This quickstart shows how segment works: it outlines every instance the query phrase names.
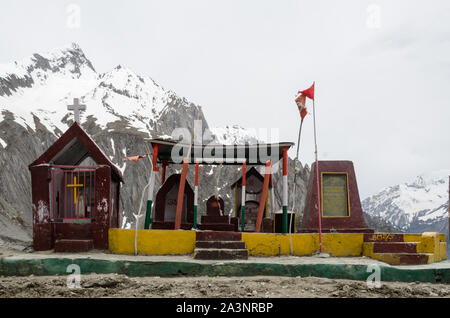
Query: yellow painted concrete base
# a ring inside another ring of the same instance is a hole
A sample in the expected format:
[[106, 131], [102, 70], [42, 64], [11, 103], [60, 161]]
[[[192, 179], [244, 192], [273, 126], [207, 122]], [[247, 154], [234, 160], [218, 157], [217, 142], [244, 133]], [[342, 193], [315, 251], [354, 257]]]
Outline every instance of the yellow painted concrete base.
[[[403, 237], [404, 242], [417, 243], [416, 252], [419, 254], [423, 254], [427, 256], [427, 262], [428, 264], [441, 261], [447, 258], [446, 252], [447, 250], [446, 235], [433, 232], [425, 232], [421, 234], [404, 234]], [[399, 254], [393, 253], [373, 253], [374, 246], [374, 242], [365, 242], [363, 245], [363, 255], [372, 258], [394, 265], [400, 264]]]
[[[242, 233], [242, 239], [245, 243], [250, 256], [274, 256], [291, 254], [291, 240], [294, 255], [301, 256], [311, 255], [319, 251], [319, 235], [315, 233], [297, 233], [290, 235], [266, 233]], [[177, 255], [190, 254], [194, 252], [196, 240], [196, 232], [184, 230], [138, 230], [137, 243], [138, 254], [151, 255]], [[398, 264], [398, 255], [381, 254], [373, 252], [374, 243], [364, 242], [364, 235], [360, 233], [323, 233], [322, 238], [322, 251], [335, 257], [358, 256], [367, 256], [391, 264]], [[422, 234], [404, 234], [403, 238], [404, 242], [417, 242], [417, 253], [428, 254], [428, 263], [435, 262], [446, 259], [446, 236], [438, 233], [427, 232]], [[119, 254], [135, 254], [135, 230], [125, 229], [109, 229], [109, 248], [111, 252]]]
[[[319, 234], [305, 233], [301, 233], [291, 234], [291, 240], [289, 235], [266, 233], [242, 233], [242, 240], [245, 242], [250, 255], [255, 256], [267, 256], [290, 255], [292, 238], [292, 244], [293, 254], [300, 256], [310, 255], [319, 251]], [[361, 256], [362, 252], [363, 234], [347, 233], [326, 233], [322, 235], [322, 251], [334, 256]]]
[[[137, 249], [139, 254], [154, 255], [180, 255], [193, 253], [195, 248], [196, 235], [196, 231], [170, 230], [138, 230]], [[290, 255], [290, 235], [263, 233], [242, 233], [242, 239], [246, 244], [250, 256], [267, 256]], [[362, 256], [363, 234], [355, 234], [333, 233], [331, 234], [322, 234], [322, 250], [332, 256]], [[134, 254], [135, 230], [117, 229], [109, 229], [109, 248], [111, 252], [121, 254]], [[305, 233], [303, 234], [292, 234], [293, 253], [300, 256], [309, 255], [319, 251], [319, 234], [314, 234]]]
[[[189, 254], [193, 252], [195, 247], [196, 235], [196, 231], [172, 230], [138, 230], [137, 243], [137, 249], [139, 254], [152, 255], [178, 255]], [[119, 254], [134, 254], [135, 250], [135, 230], [127, 229], [109, 229], [109, 248], [111, 252]]]

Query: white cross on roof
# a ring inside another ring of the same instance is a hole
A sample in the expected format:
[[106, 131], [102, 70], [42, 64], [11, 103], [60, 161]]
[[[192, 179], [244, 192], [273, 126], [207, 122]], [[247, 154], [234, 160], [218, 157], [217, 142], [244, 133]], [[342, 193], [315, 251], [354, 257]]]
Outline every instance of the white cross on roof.
[[70, 110], [74, 111], [75, 122], [80, 123], [80, 111], [85, 111], [86, 109], [86, 105], [82, 104], [79, 103], [79, 98], [74, 98], [74, 102], [73, 105], [69, 105], [68, 104], [67, 109]]

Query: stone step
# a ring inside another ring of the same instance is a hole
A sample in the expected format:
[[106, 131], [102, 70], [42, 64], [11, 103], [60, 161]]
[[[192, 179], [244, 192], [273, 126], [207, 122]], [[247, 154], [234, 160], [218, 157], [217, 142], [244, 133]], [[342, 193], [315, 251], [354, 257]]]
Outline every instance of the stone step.
[[245, 249], [246, 247], [245, 242], [241, 241], [197, 241], [196, 244], [196, 248], [215, 248], [220, 249], [218, 248], [225, 249]]
[[93, 227], [92, 223], [54, 223], [53, 226], [54, 226], [55, 240], [63, 239], [74, 240], [90, 240], [93, 236]]
[[419, 243], [413, 242], [374, 242], [373, 248], [373, 252], [376, 253], [410, 253], [412, 254], [417, 253], [417, 244]]
[[421, 253], [374, 253], [373, 258], [387, 263], [391, 265], [414, 265], [429, 264], [429, 258], [433, 254]]
[[85, 239], [58, 239], [55, 241], [54, 250], [55, 252], [64, 253], [71, 253], [86, 252], [92, 249], [93, 249], [93, 240]]
[[233, 224], [225, 223], [202, 223], [198, 225], [198, 228], [201, 230], [222, 231], [233, 231], [237, 230], [237, 226]]
[[196, 248], [194, 251], [194, 259], [211, 260], [230, 260], [241, 259], [248, 260], [248, 249], [228, 249], [222, 248], [218, 249], [214, 248]]
[[201, 218], [201, 223], [217, 223], [226, 224], [230, 224], [230, 220], [231, 218], [227, 216], [213, 215], [202, 215]]
[[197, 231], [196, 236], [196, 241], [241, 241], [243, 235], [239, 232], [225, 231]]
[[371, 234], [365, 233], [364, 236], [364, 242], [404, 242], [404, 234], [379, 233]]

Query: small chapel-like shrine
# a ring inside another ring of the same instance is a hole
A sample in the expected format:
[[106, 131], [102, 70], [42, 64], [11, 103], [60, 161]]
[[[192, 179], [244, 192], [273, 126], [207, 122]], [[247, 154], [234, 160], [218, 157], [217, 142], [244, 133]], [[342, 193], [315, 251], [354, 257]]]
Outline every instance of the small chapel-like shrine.
[[35, 251], [55, 249], [56, 252], [69, 252], [86, 251], [92, 248], [101, 249], [108, 249], [108, 229], [119, 227], [119, 214], [120, 184], [124, 181], [121, 172], [109, 159], [82, 127], [79, 123], [79, 110], [86, 109], [76, 101], [69, 109], [75, 110], [75, 121], [65, 133], [57, 140], [38, 158], [30, 164], [33, 219], [33, 247]]

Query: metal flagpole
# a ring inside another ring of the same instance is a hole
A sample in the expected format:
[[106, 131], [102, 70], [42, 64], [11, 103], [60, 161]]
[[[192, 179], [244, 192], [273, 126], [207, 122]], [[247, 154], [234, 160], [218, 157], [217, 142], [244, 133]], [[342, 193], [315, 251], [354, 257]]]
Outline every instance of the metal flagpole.
[[316, 131], [315, 110], [315, 101], [313, 98], [313, 113], [314, 131], [315, 153], [315, 167], [317, 191], [317, 200], [318, 214], [319, 236], [319, 248], [320, 254], [322, 251], [322, 237], [321, 216], [321, 200], [320, 196], [319, 177], [318, 161], [317, 140]]
[[299, 150], [300, 140], [302, 128], [303, 121], [303, 117], [301, 120], [300, 128], [299, 129], [298, 140], [297, 147], [297, 151], [295, 159], [298, 160]]

